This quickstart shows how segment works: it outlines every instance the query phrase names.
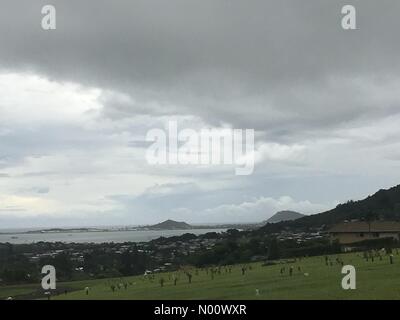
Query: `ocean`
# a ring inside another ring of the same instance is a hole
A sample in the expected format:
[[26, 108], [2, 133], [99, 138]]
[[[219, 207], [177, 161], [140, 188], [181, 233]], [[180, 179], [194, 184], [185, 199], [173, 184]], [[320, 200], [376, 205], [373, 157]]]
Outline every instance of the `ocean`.
[[197, 235], [209, 232], [215, 232], [220, 233], [226, 231], [226, 229], [209, 228], [211, 229], [170, 230], [143, 230], [121, 231], [115, 231], [65, 232], [35, 233], [22, 233], [15, 231], [15, 233], [10, 232], [10, 230], [0, 230], [0, 243], [27, 244], [42, 241], [48, 242], [83, 243], [98, 243], [113, 242], [117, 243], [128, 242], [146, 242], [164, 236], [162, 237], [178, 236], [187, 233], [192, 233]]

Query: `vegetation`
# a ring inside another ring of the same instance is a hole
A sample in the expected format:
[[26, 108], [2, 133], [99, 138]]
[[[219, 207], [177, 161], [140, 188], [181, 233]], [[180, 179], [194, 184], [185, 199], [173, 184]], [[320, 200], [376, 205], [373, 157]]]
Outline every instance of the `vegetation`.
[[[62, 281], [112, 277], [118, 276], [141, 274], [149, 267], [156, 263], [148, 253], [140, 252], [135, 243], [123, 244], [106, 243], [102, 244], [73, 244], [40, 242], [33, 244], [23, 244], [19, 245], [5, 244], [0, 244], [0, 284], [35, 283], [41, 279], [41, 267], [45, 265], [53, 265], [57, 270], [58, 279]], [[123, 252], [119, 251], [120, 248], [126, 246], [130, 249]]]
[[[218, 268], [183, 268], [178, 272], [159, 273], [152, 276], [141, 276], [58, 283], [58, 295], [53, 295], [50, 299], [400, 299], [400, 290], [393, 279], [400, 279], [400, 255], [394, 250], [394, 263], [390, 265], [390, 258], [388, 254], [374, 251], [375, 259], [366, 259], [363, 253], [356, 253], [314, 257], [298, 259], [290, 259], [278, 260], [266, 265], [260, 262], [243, 265], [225, 266]], [[0, 298], [5, 298], [9, 296], [34, 299], [38, 298], [45, 299], [43, 291], [39, 289], [39, 284], [34, 285], [10, 286], [0, 287]], [[344, 276], [341, 272], [342, 264], [350, 264], [356, 267], [357, 290], [344, 290], [341, 286], [341, 281]], [[188, 272], [193, 276], [190, 284], [187, 276]], [[293, 267], [292, 276], [288, 271]], [[89, 288], [88, 295], [84, 289]], [[241, 273], [244, 267], [245, 273]]]
[[[121, 294], [123, 298], [179, 298], [212, 298], [225, 297], [244, 298], [251, 297], [252, 285], [269, 293], [268, 298], [281, 297], [286, 293], [288, 298], [309, 298], [317, 292], [316, 297], [331, 297], [323, 289], [324, 285], [340, 297], [372, 297], [364, 289], [357, 293], [344, 294], [338, 290], [337, 283], [340, 274], [321, 269], [320, 256], [339, 255], [343, 248], [337, 243], [331, 243], [322, 231], [332, 224], [344, 220], [358, 219], [369, 221], [379, 218], [390, 220], [399, 219], [400, 210], [400, 186], [387, 190], [382, 190], [362, 201], [352, 201], [338, 206], [330, 211], [289, 221], [267, 224], [259, 229], [240, 231], [232, 228], [221, 234], [213, 232], [197, 236], [189, 233], [179, 236], [158, 239], [145, 243], [124, 243], [82, 244], [46, 243], [42, 242], [24, 245], [0, 244], [0, 286], [0, 293], [19, 296], [33, 295], [32, 290], [36, 290], [35, 297], [42, 294], [36, 285], [41, 279], [41, 266], [48, 264], [56, 267], [58, 280], [63, 283], [61, 287], [68, 291], [78, 290], [84, 284], [96, 287], [94, 298], [109, 298], [109, 289], [123, 284], [127, 294]], [[371, 282], [378, 287], [386, 284], [387, 293], [378, 292], [382, 297], [397, 298], [398, 291], [386, 282], [399, 276], [393, 264], [387, 265], [387, 256], [377, 255], [379, 262], [372, 265], [368, 262], [375, 259], [367, 251], [385, 248], [386, 253], [391, 253], [393, 249], [399, 247], [399, 243], [391, 239], [376, 239], [353, 244], [351, 246], [365, 251], [363, 257], [366, 261], [361, 260], [359, 255], [347, 255], [334, 261], [340, 266], [344, 259], [356, 263], [362, 278], [368, 279], [367, 271], [371, 272]], [[297, 263], [293, 268], [298, 268], [298, 281], [293, 278], [288, 283], [282, 272], [282, 259], [291, 259], [289, 263]], [[162, 287], [167, 296], [157, 291], [150, 294], [144, 292], [156, 284]], [[178, 284], [184, 283], [184, 279], [194, 284], [190, 287], [182, 287], [178, 290]], [[149, 270], [153, 272], [146, 282], [141, 276]], [[293, 293], [293, 286], [307, 287]], [[204, 290], [211, 290], [212, 294], [206, 296]], [[369, 288], [370, 283], [363, 282], [364, 288]], [[67, 296], [79, 298], [79, 293]], [[312, 278], [307, 278], [306, 274], [314, 274]], [[311, 272], [303, 272], [303, 267]], [[329, 266], [325, 259], [324, 267]], [[275, 274], [279, 267], [280, 275]], [[218, 276], [226, 273], [225, 278]]]
[[[249, 232], [242, 232], [232, 229], [223, 234], [211, 233], [199, 236], [191, 234], [166, 238], [161, 238], [145, 243], [138, 244], [132, 243], [112, 244], [114, 243], [92, 244], [38, 243], [27, 245], [0, 244], [0, 284], [35, 283], [41, 278], [40, 272], [43, 265], [54, 265], [58, 272], [58, 276], [61, 281], [80, 280], [99, 278], [119, 277], [143, 274], [147, 270], [157, 269], [164, 270], [167, 263], [169, 270], [174, 270], [183, 265], [191, 265], [198, 267], [229, 265], [254, 261], [274, 260], [282, 258], [328, 254], [340, 252], [340, 247], [336, 244], [331, 244], [327, 239], [311, 240], [299, 243], [294, 240], [283, 240], [279, 241], [273, 236], [253, 234]], [[196, 250], [185, 252], [181, 251], [182, 246], [191, 246], [192, 241], [200, 244]], [[208, 241], [213, 243], [212, 247], [201, 245], [201, 241]]]
[[340, 204], [334, 209], [321, 213], [300, 218], [293, 221], [285, 221], [273, 224], [269, 223], [259, 229], [259, 232], [264, 233], [277, 233], [287, 229], [296, 230], [301, 230], [305, 231], [316, 228], [326, 227], [343, 221], [356, 219], [365, 221], [378, 219], [393, 220], [397, 221], [400, 220], [400, 185], [399, 185], [387, 190], [381, 190], [363, 200], [357, 201], [349, 201], [343, 204]]

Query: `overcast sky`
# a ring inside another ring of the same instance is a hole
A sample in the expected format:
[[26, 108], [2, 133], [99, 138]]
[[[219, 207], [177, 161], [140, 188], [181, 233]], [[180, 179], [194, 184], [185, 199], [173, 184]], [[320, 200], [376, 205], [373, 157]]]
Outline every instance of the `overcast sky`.
[[[400, 180], [400, 44], [398, 40], [400, 1], [279, 0], [170, 0], [114, 1], [90, 0], [78, 1], [2, 0], [0, 14], [0, 227], [114, 225], [155, 223], [168, 218], [195, 223], [220, 222], [252, 222], [265, 220], [279, 210], [296, 210], [306, 214], [319, 213], [349, 199], [360, 199], [380, 189], [398, 184]], [[179, 128], [249, 128], [255, 130], [257, 161], [253, 175], [237, 177], [232, 169], [225, 166], [152, 166], [146, 163], [144, 138], [150, 128], [164, 127], [168, 120], [177, 120]], [[341, 7], [346, 4], [354, 4], [357, 11], [357, 30], [342, 30], [341, 25]], [[41, 29], [42, 5], [53, 4], [57, 11], [57, 29], [49, 32]]]

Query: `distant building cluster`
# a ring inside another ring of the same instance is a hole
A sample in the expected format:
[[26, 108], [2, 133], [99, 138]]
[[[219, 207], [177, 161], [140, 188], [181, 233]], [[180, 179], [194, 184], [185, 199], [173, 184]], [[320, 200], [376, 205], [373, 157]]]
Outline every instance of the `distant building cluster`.
[[287, 231], [283, 231], [276, 235], [277, 240], [281, 241], [288, 240], [292, 240], [299, 244], [303, 243], [307, 241], [326, 238], [327, 234], [320, 230], [316, 230], [312, 232], [299, 232]]

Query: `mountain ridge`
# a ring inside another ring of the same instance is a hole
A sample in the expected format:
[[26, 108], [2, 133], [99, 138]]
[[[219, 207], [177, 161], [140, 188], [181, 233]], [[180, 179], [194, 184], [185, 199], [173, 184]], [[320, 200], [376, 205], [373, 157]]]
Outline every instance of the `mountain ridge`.
[[260, 228], [260, 231], [269, 233], [272, 232], [278, 232], [286, 228], [306, 230], [312, 228], [327, 227], [346, 220], [378, 220], [380, 219], [398, 221], [400, 220], [400, 185], [398, 185], [387, 189], [381, 189], [375, 193], [357, 201], [351, 200], [341, 204], [330, 210], [320, 213], [307, 216], [291, 221], [285, 221], [272, 224], [273, 223], [268, 223]]
[[282, 211], [276, 212], [275, 214], [268, 219], [263, 222], [263, 224], [270, 223], [276, 223], [284, 221], [290, 221], [298, 219], [305, 216], [305, 215], [295, 211], [288, 210], [284, 210]]
[[164, 221], [156, 224], [154, 225], [149, 226], [149, 228], [154, 229], [174, 230], [185, 230], [192, 229], [192, 226], [182, 221], [177, 221], [170, 219], [168, 219]]

